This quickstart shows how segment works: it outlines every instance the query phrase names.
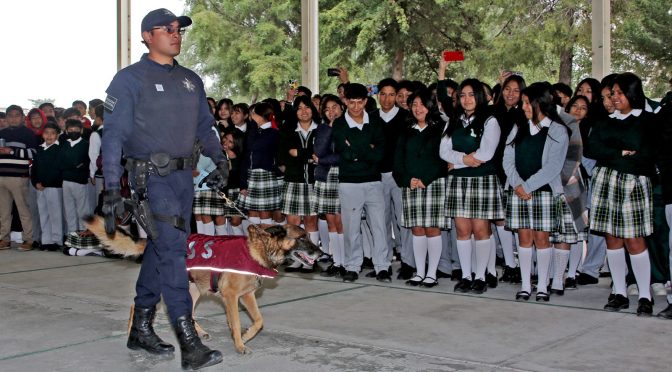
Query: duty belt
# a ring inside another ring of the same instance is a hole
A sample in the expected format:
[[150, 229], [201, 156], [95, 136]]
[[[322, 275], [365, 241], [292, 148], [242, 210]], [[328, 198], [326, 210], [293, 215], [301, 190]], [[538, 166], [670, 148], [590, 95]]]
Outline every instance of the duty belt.
[[126, 169], [130, 171], [135, 170], [138, 165], [147, 165], [149, 172], [162, 176], [167, 176], [170, 172], [178, 170], [192, 169], [195, 161], [190, 157], [186, 157], [184, 158], [162, 158], [146, 160], [127, 158]]

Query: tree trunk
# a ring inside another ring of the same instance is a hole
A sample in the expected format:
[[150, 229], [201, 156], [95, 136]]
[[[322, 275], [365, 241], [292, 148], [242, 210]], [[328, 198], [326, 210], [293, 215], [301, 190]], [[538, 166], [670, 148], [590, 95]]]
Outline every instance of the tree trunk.
[[560, 51], [560, 61], [559, 78], [559, 82], [561, 82], [571, 86], [572, 84], [572, 73], [573, 57], [573, 53], [572, 46], [568, 44], [568, 46]]
[[403, 64], [405, 55], [403, 48], [398, 48], [395, 52], [392, 69], [392, 78], [398, 81], [402, 80], [403, 76]]

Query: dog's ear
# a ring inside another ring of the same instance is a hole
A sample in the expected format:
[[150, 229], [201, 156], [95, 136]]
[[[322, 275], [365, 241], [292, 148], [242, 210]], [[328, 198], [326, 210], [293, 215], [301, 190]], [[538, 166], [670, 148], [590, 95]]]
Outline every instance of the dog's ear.
[[271, 235], [263, 229], [261, 228], [257, 225], [250, 224], [248, 227], [248, 236], [251, 240], [256, 238], [256, 239], [268, 237]]

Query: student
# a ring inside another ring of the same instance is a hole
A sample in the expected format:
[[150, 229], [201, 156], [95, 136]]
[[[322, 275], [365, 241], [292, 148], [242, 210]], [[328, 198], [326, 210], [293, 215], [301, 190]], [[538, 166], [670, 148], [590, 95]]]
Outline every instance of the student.
[[[237, 203], [238, 197], [240, 193], [240, 181], [241, 165], [244, 149], [245, 133], [236, 128], [228, 128], [225, 132], [222, 141], [223, 147], [228, 157], [230, 166], [229, 179], [226, 189], [226, 195], [232, 202]], [[232, 235], [240, 236], [244, 235], [241, 212], [230, 206], [225, 205], [223, 214], [229, 221]], [[236, 112], [234, 107], [234, 113]]]
[[[192, 210], [196, 223], [198, 233], [208, 235], [215, 236], [228, 235], [226, 229], [226, 220], [224, 216], [224, 200], [212, 189], [202, 182], [212, 171], [216, 169], [216, 164], [208, 157], [201, 154], [197, 163], [194, 181], [195, 192]], [[219, 134], [214, 126], [212, 129], [215, 134]]]
[[[653, 233], [653, 207], [651, 177], [656, 175], [655, 164], [656, 137], [655, 118], [651, 113], [644, 111], [645, 99], [640, 78], [631, 73], [625, 73], [617, 76], [614, 81], [611, 98], [616, 110], [607, 120], [597, 123], [590, 133], [585, 151], [586, 156], [595, 159], [597, 163], [593, 172], [590, 223], [591, 229], [605, 233], [607, 248], [607, 257], [612, 277], [614, 294], [605, 306], [605, 310], [617, 311], [630, 307], [626, 292], [626, 263], [624, 246], [627, 250], [639, 290], [638, 315], [651, 315], [653, 306], [650, 290], [651, 265], [647, 248], [644, 238]], [[622, 195], [629, 195], [626, 200]]]
[[352, 83], [346, 86], [345, 96], [347, 104], [347, 110], [343, 117], [337, 119], [333, 126], [333, 135], [335, 148], [340, 157], [339, 170], [339, 192], [344, 231], [345, 264], [346, 272], [343, 276], [344, 282], [353, 282], [357, 280], [363, 259], [363, 249], [361, 245], [361, 233], [360, 226], [362, 209], [365, 208], [367, 221], [371, 227], [373, 237], [372, 258], [378, 281], [391, 282], [390, 263], [388, 257], [384, 211], [385, 207], [383, 189], [379, 167], [384, 155], [385, 138], [382, 123], [375, 120], [371, 120], [365, 109], [368, 98], [368, 89], [360, 84]]
[[[315, 177], [314, 179], [315, 165], [312, 157], [314, 153], [313, 144], [315, 139], [314, 132], [318, 127], [316, 121], [319, 121], [319, 114], [309, 95], [301, 94], [294, 99], [292, 112], [296, 117], [295, 129], [291, 131], [291, 124], [287, 125], [284, 139], [279, 145], [279, 154], [278, 158], [283, 157], [285, 166], [285, 174], [282, 192], [281, 210], [283, 214], [287, 216], [287, 223], [298, 226], [302, 224], [309, 235], [310, 239], [315, 245], [319, 245], [319, 235], [317, 223], [317, 215], [315, 211], [316, 199], [314, 187]], [[299, 261], [295, 261], [284, 269], [288, 272], [298, 271], [306, 273], [314, 272], [312, 266], [302, 265]], [[325, 243], [322, 249], [324, 254], [328, 254], [328, 247]]]
[[507, 198], [506, 223], [509, 228], [517, 230], [519, 240], [518, 247], [522, 284], [522, 288], [516, 295], [517, 300], [528, 300], [532, 292], [531, 285], [532, 249], [536, 248], [538, 270], [537, 301], [549, 301], [547, 285], [552, 253], [550, 237], [556, 226], [555, 198], [563, 193], [561, 171], [566, 157], [569, 139], [567, 128], [558, 114], [550, 91], [551, 87], [549, 83], [534, 83], [522, 91], [523, 110], [529, 123], [513, 128], [507, 140], [503, 162], [510, 194]]
[[[456, 284], [454, 291], [465, 292], [471, 291], [478, 294], [487, 290], [486, 279], [486, 270], [492, 251], [490, 220], [504, 219], [501, 187], [496, 174], [497, 168], [492, 160], [498, 145], [501, 131], [496, 118], [492, 116], [488, 107], [482, 83], [476, 79], [467, 79], [459, 85], [458, 96], [459, 102], [453, 119], [447, 128], [441, 142], [440, 155], [449, 165], [446, 199], [446, 216], [454, 218], [457, 235], [457, 247], [462, 273], [462, 280]], [[472, 251], [475, 258], [474, 270], [476, 279], [472, 282]], [[488, 273], [493, 276], [497, 273]]]
[[87, 190], [87, 186], [89, 182], [89, 144], [82, 136], [83, 125], [81, 121], [74, 119], [68, 119], [66, 122], [66, 134], [67, 138], [66, 142], [62, 144], [60, 153], [61, 155], [59, 166], [63, 177], [63, 203], [64, 207], [68, 233], [79, 232], [86, 230], [82, 219], [86, 216], [91, 215], [93, 211], [89, 204]]
[[394, 160], [394, 178], [402, 189], [402, 212], [401, 225], [412, 230], [412, 245], [416, 271], [413, 277], [406, 281], [407, 285], [416, 286], [433, 287], [437, 285], [437, 270], [443, 247], [441, 233], [441, 229], [449, 228], [449, 222], [444, 213], [445, 201], [447, 165], [439, 156], [439, 149], [444, 125], [439, 116], [437, 105], [429, 90], [421, 90], [409, 96], [408, 103], [413, 118], [408, 120], [414, 124], [405, 129], [399, 137]]
[[39, 210], [42, 250], [61, 251], [63, 240], [63, 208], [62, 203], [63, 199], [62, 186], [63, 180], [59, 167], [60, 157], [59, 130], [57, 124], [49, 123], [44, 126], [42, 137], [45, 142], [38, 147], [31, 169], [31, 181], [37, 192], [37, 202]]

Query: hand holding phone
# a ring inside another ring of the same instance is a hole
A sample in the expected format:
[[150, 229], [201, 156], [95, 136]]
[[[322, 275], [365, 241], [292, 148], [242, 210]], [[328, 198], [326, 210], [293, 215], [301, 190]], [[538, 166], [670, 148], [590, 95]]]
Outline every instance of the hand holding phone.
[[442, 56], [443, 54], [443, 60], [447, 62], [453, 62], [464, 61], [464, 53], [461, 51], [454, 51], [444, 50]]

